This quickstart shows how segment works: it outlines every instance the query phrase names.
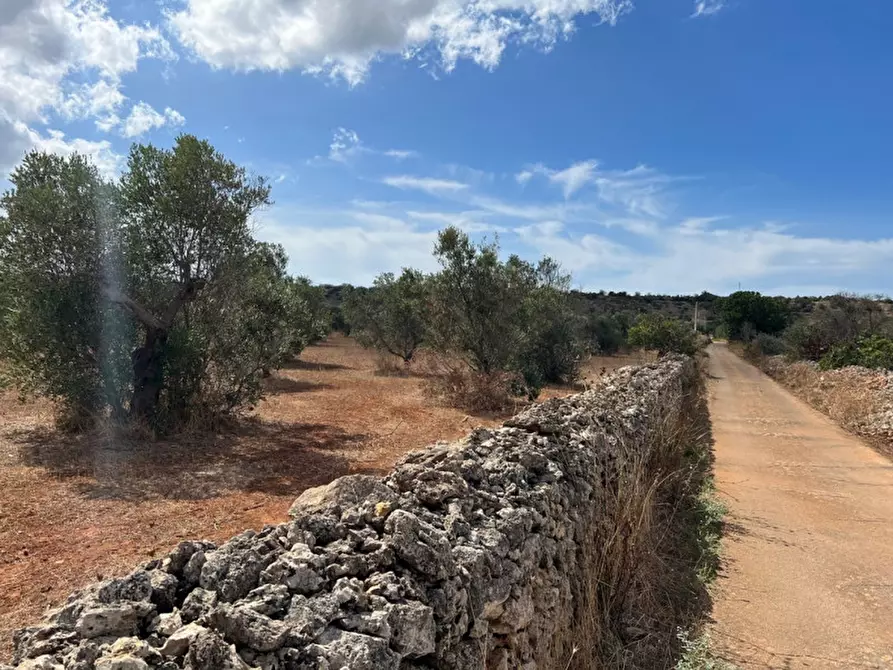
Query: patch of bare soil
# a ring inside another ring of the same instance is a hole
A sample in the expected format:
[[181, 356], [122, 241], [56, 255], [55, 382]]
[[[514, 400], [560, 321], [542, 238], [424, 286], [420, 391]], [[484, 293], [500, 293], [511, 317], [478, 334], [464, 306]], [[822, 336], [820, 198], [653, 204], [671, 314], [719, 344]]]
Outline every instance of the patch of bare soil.
[[[290, 504], [304, 490], [350, 473], [385, 474], [403, 454], [439, 440], [457, 439], [476, 426], [498, 424], [505, 416], [474, 416], [436, 403], [423, 392], [424, 378], [412, 374], [382, 375], [374, 355], [345, 337], [335, 336], [305, 351], [299, 360], [269, 379], [269, 394], [250, 418], [219, 434], [184, 435], [169, 441], [150, 441], [112, 434], [71, 437], [52, 430], [52, 406], [43, 400], [21, 404], [14, 393], [0, 394], [0, 659], [9, 656], [12, 630], [37, 619], [47, 607], [61, 602], [69, 593], [98, 579], [126, 573], [140, 562], [167, 551], [182, 539], [201, 538], [219, 542], [245, 529], [284, 521]], [[601, 368], [589, 361], [590, 382], [598, 378]], [[568, 394], [568, 389], [551, 388], [542, 397]]]

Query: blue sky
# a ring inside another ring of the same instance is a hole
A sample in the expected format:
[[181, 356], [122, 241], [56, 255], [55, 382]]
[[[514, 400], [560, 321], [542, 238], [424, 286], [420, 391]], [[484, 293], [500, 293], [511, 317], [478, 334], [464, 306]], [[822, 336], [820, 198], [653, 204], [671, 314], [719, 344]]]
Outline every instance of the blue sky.
[[206, 137], [231, 158], [272, 179], [275, 205], [257, 218], [257, 236], [284, 244], [295, 271], [321, 282], [367, 283], [378, 273], [410, 265], [434, 270], [431, 250], [437, 229], [455, 223], [477, 238], [498, 236], [503, 249], [533, 259], [547, 253], [560, 260], [581, 288], [678, 293], [731, 291], [740, 286], [774, 293], [892, 292], [893, 216], [893, 4], [879, 0], [843, 4], [824, 0], [171, 0], [4, 0], [0, 9], [0, 173], [6, 173], [29, 148], [90, 153], [104, 172], [113, 177], [133, 140], [169, 145], [179, 131]]

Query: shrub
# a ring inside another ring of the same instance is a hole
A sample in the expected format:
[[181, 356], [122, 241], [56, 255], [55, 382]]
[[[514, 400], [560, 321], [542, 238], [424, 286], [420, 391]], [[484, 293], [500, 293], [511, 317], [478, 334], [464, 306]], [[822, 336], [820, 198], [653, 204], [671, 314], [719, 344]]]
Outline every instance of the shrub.
[[584, 326], [585, 338], [590, 344], [591, 350], [595, 353], [606, 355], [614, 355], [627, 344], [624, 329], [624, 325], [615, 317], [604, 315], [590, 314]]
[[436, 364], [437, 372], [429, 378], [426, 384], [429, 393], [451, 406], [474, 412], [502, 412], [515, 406], [515, 399], [524, 383], [523, 378], [517, 373], [502, 371], [483, 373], [442, 357]]
[[832, 356], [829, 360], [846, 358], [846, 350], [853, 348], [861, 338], [881, 335], [890, 332], [890, 319], [884, 315], [879, 302], [872, 300], [839, 295], [832, 298], [828, 305], [822, 305], [808, 316], [792, 324], [784, 333], [790, 357], [795, 360], [805, 360], [818, 361], [827, 356]]
[[669, 353], [679, 353], [693, 356], [698, 350], [698, 343], [696, 335], [687, 323], [655, 313], [651, 313], [641, 317], [635, 325], [629, 329], [628, 343], [632, 347], [657, 350], [659, 358]]
[[819, 369], [826, 370], [836, 369], [849, 366], [859, 366], [877, 369], [893, 369], [893, 340], [877, 335], [860, 338], [855, 342], [835, 345], [819, 360]]
[[768, 356], [780, 355], [785, 353], [787, 350], [786, 342], [781, 337], [760, 333], [755, 339], [755, 345], [760, 354]]
[[860, 340], [858, 345], [859, 351], [860, 365], [870, 368], [883, 369], [893, 369], [893, 339], [877, 335], [873, 335]]

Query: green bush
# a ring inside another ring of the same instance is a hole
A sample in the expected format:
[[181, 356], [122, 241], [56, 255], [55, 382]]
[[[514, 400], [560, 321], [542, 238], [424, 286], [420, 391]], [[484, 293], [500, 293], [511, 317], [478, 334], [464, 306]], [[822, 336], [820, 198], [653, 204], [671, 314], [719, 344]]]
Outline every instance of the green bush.
[[590, 347], [593, 353], [605, 355], [614, 355], [626, 345], [626, 338], [623, 324], [615, 317], [597, 314], [589, 314], [584, 327], [585, 339], [590, 343]]
[[860, 365], [870, 368], [881, 369], [893, 369], [893, 339], [877, 335], [873, 335], [862, 339], [859, 343]]
[[787, 319], [787, 311], [782, 302], [775, 298], [764, 296], [754, 291], [738, 291], [723, 299], [720, 303], [720, 310], [730, 338], [748, 341], [758, 333], [776, 334], [781, 332], [785, 327]]
[[407, 364], [411, 362], [417, 350], [427, 337], [430, 285], [428, 277], [415, 270], [405, 269], [398, 279], [391, 273], [382, 274], [376, 279], [372, 288], [350, 288], [346, 291], [341, 311], [349, 326], [350, 332], [363, 346], [374, 348], [400, 358]]
[[687, 323], [656, 313], [652, 313], [641, 317], [635, 325], [630, 328], [628, 338], [628, 344], [632, 347], [657, 350], [659, 358], [669, 353], [679, 353], [693, 356], [698, 350], [698, 342], [696, 334]]
[[787, 351], [787, 347], [783, 338], [762, 333], [756, 336], [754, 342], [760, 354], [768, 356], [782, 355]]
[[860, 366], [875, 369], [893, 369], [893, 339], [877, 335], [859, 338], [856, 342], [839, 344], [832, 347], [819, 361], [819, 368], [825, 370], [837, 369], [849, 366]]

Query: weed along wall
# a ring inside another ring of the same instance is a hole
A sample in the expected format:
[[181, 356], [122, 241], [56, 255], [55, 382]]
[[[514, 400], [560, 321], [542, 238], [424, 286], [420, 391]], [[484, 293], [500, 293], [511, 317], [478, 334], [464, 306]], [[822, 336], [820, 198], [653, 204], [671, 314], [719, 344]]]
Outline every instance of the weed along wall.
[[207, 542], [184, 542], [163, 559], [149, 562], [125, 578], [102, 582], [75, 595], [38, 625], [16, 633], [14, 667], [46, 670], [243, 669], [490, 669], [591, 667], [620, 648], [647, 654], [667, 653], [673, 629], [652, 625], [653, 611], [642, 611], [651, 534], [658, 532], [662, 484], [683, 461], [685, 427], [700, 396], [698, 372], [692, 360], [679, 357], [646, 367], [620, 369], [595, 390], [529, 408], [497, 430], [477, 430], [458, 443], [437, 445], [405, 457], [387, 477], [349, 476], [303, 494], [293, 505], [290, 522], [237, 536], [218, 548]]

